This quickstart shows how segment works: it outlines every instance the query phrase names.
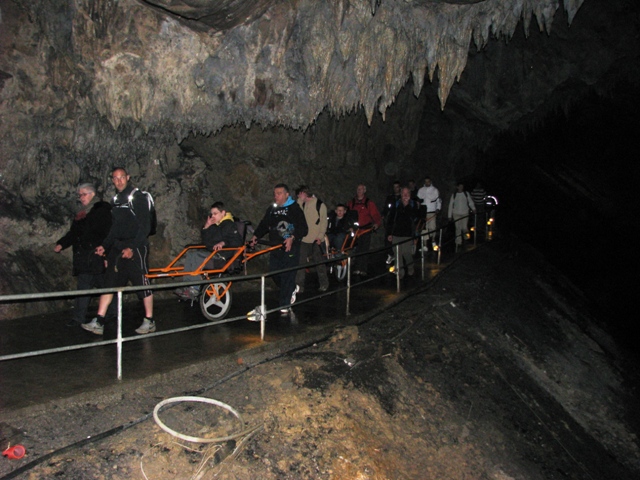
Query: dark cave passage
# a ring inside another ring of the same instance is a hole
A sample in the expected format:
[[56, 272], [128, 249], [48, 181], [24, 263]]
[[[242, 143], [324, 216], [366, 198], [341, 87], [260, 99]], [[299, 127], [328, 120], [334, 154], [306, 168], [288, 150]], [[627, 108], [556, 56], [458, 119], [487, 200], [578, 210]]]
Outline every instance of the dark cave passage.
[[640, 135], [637, 118], [640, 107], [638, 87], [625, 84], [616, 87], [608, 98], [592, 94], [571, 107], [567, 114], [561, 111], [547, 117], [543, 124], [536, 131], [502, 135], [484, 155], [488, 189], [495, 192], [501, 201], [501, 223], [513, 232], [537, 248], [583, 290], [592, 301], [600, 317], [620, 341], [632, 347], [640, 338], [640, 329], [628, 314], [635, 309], [636, 284], [633, 280], [640, 266], [640, 253], [636, 244], [640, 231], [637, 219], [640, 212], [637, 189], [640, 178], [640, 166], [637, 161], [640, 151]]

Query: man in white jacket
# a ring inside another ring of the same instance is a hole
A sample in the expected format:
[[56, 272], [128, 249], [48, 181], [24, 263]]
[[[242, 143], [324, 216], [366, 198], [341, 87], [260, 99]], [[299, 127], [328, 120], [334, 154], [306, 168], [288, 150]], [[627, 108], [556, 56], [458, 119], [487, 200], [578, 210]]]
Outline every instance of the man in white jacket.
[[456, 192], [452, 194], [449, 205], [448, 212], [448, 218], [453, 220], [455, 223], [455, 238], [456, 250], [461, 247], [468, 231], [468, 216], [470, 211], [474, 213], [476, 212], [475, 205], [469, 193], [465, 191], [464, 183], [458, 183]]
[[[424, 186], [418, 190], [417, 195], [426, 211], [425, 224], [423, 232], [434, 232], [432, 233], [434, 240], [436, 237], [435, 232], [437, 228], [437, 217], [441, 209], [442, 202], [440, 197], [439, 190], [433, 185], [430, 177], [426, 176], [424, 180]], [[427, 242], [429, 238], [429, 235], [422, 235], [423, 247], [423, 251], [427, 251]]]

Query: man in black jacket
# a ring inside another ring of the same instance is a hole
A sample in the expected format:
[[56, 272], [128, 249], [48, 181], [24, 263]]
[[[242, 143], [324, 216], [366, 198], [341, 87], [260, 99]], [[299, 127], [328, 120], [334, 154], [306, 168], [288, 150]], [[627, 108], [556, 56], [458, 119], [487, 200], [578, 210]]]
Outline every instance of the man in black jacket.
[[[81, 207], [74, 217], [69, 231], [57, 241], [54, 250], [57, 254], [71, 246], [73, 253], [73, 275], [77, 277], [77, 290], [88, 290], [94, 288], [102, 288], [104, 284], [104, 261], [95, 254], [95, 248], [102, 244], [109, 231], [111, 224], [111, 205], [97, 197], [94, 185], [87, 183], [78, 185], [77, 194]], [[73, 318], [68, 322], [66, 326], [78, 326], [86, 322], [86, 314], [90, 300], [90, 295], [75, 298], [75, 306]]]
[[[297, 266], [299, 262], [300, 243], [303, 237], [307, 235], [308, 229], [304, 213], [300, 206], [291, 198], [288, 186], [284, 184], [279, 184], [274, 187], [274, 195], [275, 205], [270, 206], [256, 229], [250, 243], [254, 246], [263, 235], [269, 234], [269, 242], [273, 245], [282, 244], [284, 248], [275, 250], [270, 253], [269, 267], [270, 271], [274, 271]], [[280, 290], [279, 295], [279, 305], [283, 316], [289, 315], [290, 311], [286, 306], [295, 302], [297, 291], [295, 280], [296, 276], [296, 270], [276, 275], [272, 278]]]
[[[118, 167], [112, 171], [112, 180], [117, 192], [112, 201], [112, 224], [108, 235], [102, 244], [95, 249], [96, 254], [102, 256], [107, 252], [107, 266], [105, 274], [105, 288], [126, 286], [128, 282], [136, 286], [146, 286], [150, 284], [146, 276], [148, 268], [149, 243], [148, 238], [151, 228], [151, 211], [150, 198], [138, 189], [129, 184], [130, 177], [124, 168]], [[153, 318], [153, 293], [151, 289], [135, 292], [143, 302], [146, 316], [136, 332], [142, 334], [154, 332], [156, 328]], [[84, 329], [99, 335], [103, 334], [106, 312], [113, 299], [113, 294], [105, 294], [100, 297], [97, 317], [89, 323], [81, 325]]]
[[401, 189], [401, 198], [392, 207], [389, 214], [388, 233], [388, 241], [393, 244], [397, 244], [403, 242], [398, 246], [400, 258], [398, 264], [400, 267], [399, 277], [404, 278], [405, 272], [411, 277], [414, 273], [413, 248], [413, 242], [409, 240], [415, 237], [416, 222], [419, 214], [419, 205], [411, 199], [411, 191], [407, 187]]

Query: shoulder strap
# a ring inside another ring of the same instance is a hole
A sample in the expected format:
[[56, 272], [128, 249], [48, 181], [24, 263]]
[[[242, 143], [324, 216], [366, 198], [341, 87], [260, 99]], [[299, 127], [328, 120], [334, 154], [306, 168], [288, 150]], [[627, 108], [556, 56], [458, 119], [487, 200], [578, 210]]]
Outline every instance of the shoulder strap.
[[139, 192], [143, 195], [144, 195], [147, 200], [148, 206], [150, 211], [154, 210], [155, 204], [154, 199], [150, 193], [146, 191], [142, 191], [138, 188], [137, 187], [132, 190], [132, 191], [128, 197], [128, 202], [132, 211], [134, 211], [133, 206], [133, 201], [135, 194]]
[[315, 223], [317, 226], [320, 222], [320, 208], [322, 204], [323, 203], [321, 199], [317, 198], [316, 204], [316, 208], [318, 216], [318, 218]]

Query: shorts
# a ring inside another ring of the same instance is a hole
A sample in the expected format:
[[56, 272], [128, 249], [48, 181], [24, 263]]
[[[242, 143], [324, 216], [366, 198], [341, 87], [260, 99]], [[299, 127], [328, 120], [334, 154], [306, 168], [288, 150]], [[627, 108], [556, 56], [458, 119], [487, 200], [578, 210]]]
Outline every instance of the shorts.
[[[130, 260], [122, 258], [122, 251], [113, 251], [108, 254], [107, 259], [107, 266], [104, 283], [105, 288], [113, 288], [126, 286], [129, 282], [134, 286], [146, 286], [150, 285], [150, 280], [145, 276], [148, 272], [148, 261], [149, 247], [146, 246], [138, 248], [132, 248], [133, 256]], [[140, 299], [145, 298], [153, 294], [152, 290], [143, 290], [135, 292]]]

